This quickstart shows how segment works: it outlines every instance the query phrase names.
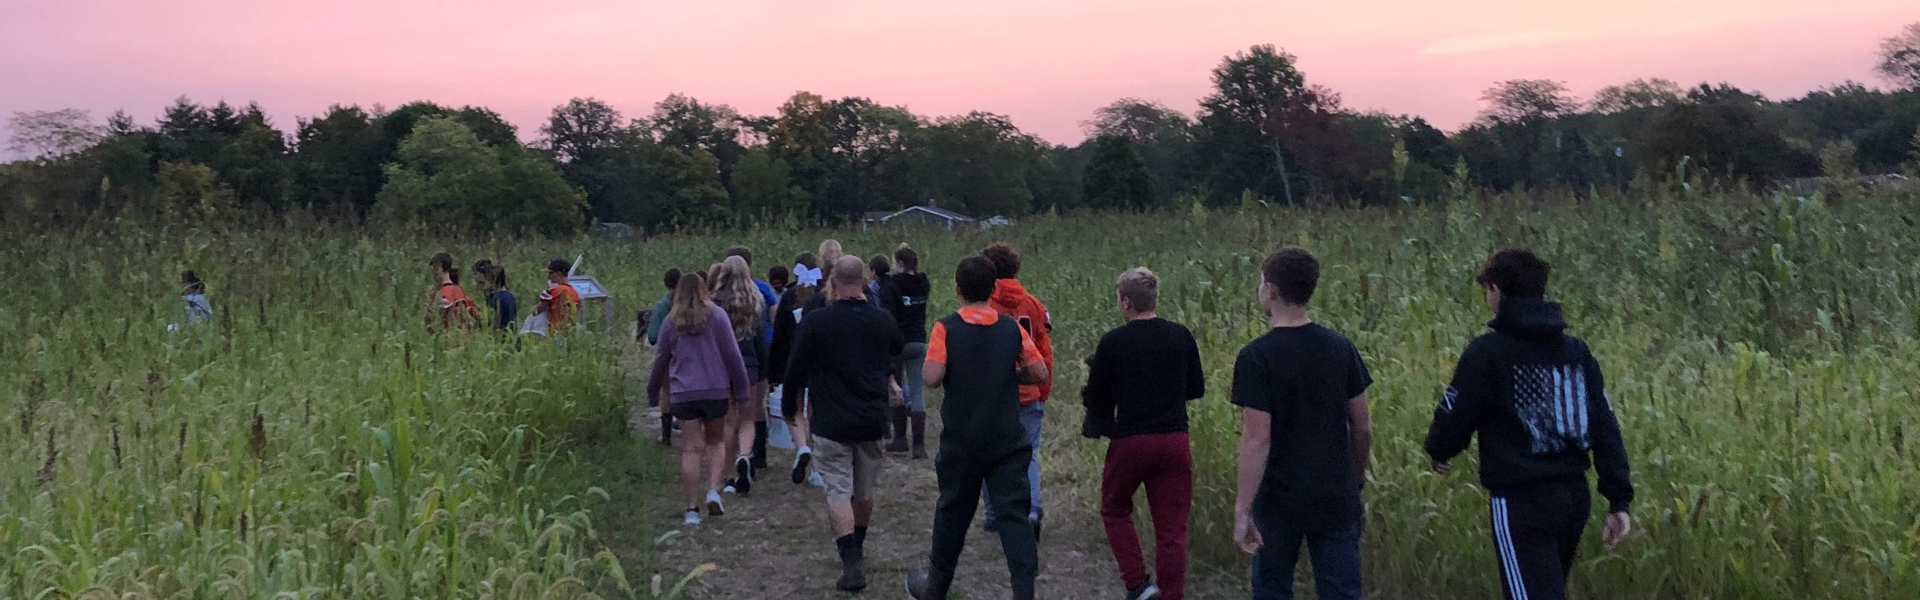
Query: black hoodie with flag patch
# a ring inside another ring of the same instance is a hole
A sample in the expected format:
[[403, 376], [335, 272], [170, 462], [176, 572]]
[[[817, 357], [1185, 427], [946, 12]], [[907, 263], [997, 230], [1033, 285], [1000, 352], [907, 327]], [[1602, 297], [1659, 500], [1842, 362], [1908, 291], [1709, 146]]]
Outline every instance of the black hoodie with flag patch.
[[1481, 483], [1496, 495], [1540, 484], [1584, 478], [1590, 466], [1598, 473], [1598, 490], [1609, 501], [1609, 512], [1625, 512], [1634, 496], [1625, 448], [1598, 363], [1582, 340], [1564, 333], [1567, 326], [1559, 305], [1539, 299], [1509, 298], [1502, 301], [1490, 332], [1474, 340], [1461, 356], [1452, 381], [1439, 405], [1424, 445], [1434, 461], [1447, 462], [1464, 450], [1478, 433]]

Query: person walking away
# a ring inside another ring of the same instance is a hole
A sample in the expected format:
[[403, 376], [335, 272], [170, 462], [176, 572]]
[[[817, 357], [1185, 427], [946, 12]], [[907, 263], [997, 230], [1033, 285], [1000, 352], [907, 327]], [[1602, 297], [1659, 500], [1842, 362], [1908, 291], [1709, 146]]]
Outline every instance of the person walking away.
[[726, 311], [710, 301], [701, 276], [681, 277], [665, 330], [656, 349], [647, 390], [648, 396], [661, 398], [663, 406], [685, 424], [695, 425], [682, 446], [681, 475], [687, 502], [685, 524], [701, 524], [700, 503], [703, 490], [708, 516], [721, 516], [725, 511], [718, 489], [725, 468], [726, 420], [731, 405], [745, 399], [749, 392], [748, 374]]
[[766, 281], [774, 292], [776, 297], [783, 295], [789, 286], [790, 278], [790, 272], [787, 267], [780, 265], [774, 265], [767, 270]]
[[199, 276], [192, 270], [181, 271], [179, 279], [183, 301], [182, 312], [177, 313], [166, 329], [170, 335], [183, 329], [198, 326], [212, 316], [212, 307], [205, 294], [206, 286]]
[[[1115, 285], [1118, 309], [1126, 323], [1103, 336], [1090, 363], [1088, 382], [1082, 392], [1087, 415], [1083, 435], [1110, 438], [1101, 479], [1100, 512], [1112, 552], [1119, 567], [1128, 600], [1163, 597], [1169, 600], [1183, 600], [1188, 553], [1187, 526], [1193, 498], [1193, 474], [1186, 402], [1205, 396], [1205, 378], [1196, 341], [1188, 328], [1156, 315], [1158, 277], [1144, 266], [1122, 272]], [[1144, 484], [1152, 519], [1159, 586], [1146, 571], [1134, 518], [1133, 495]]]
[[474, 264], [472, 270], [479, 278], [488, 291], [485, 297], [485, 303], [492, 316], [488, 321], [492, 329], [511, 332], [515, 330], [518, 314], [517, 299], [510, 290], [506, 270], [488, 259], [482, 259]]
[[1309, 549], [1319, 599], [1328, 600], [1359, 600], [1363, 594], [1359, 545], [1363, 522], [1361, 495], [1368, 466], [1371, 435], [1367, 389], [1373, 381], [1356, 348], [1341, 334], [1311, 321], [1307, 307], [1317, 287], [1320, 269], [1316, 258], [1303, 248], [1284, 247], [1269, 255], [1263, 263], [1259, 299], [1273, 328], [1241, 349], [1235, 364], [1230, 400], [1243, 409], [1243, 431], [1239, 445], [1234, 540], [1243, 551], [1255, 555], [1252, 572], [1254, 600], [1287, 600], [1293, 597], [1293, 577], [1303, 541]]
[[947, 389], [941, 412], [944, 424], [934, 468], [940, 492], [934, 520], [928, 567], [908, 573], [907, 590], [915, 600], [946, 600], [978, 500], [983, 492], [1000, 522], [987, 525], [999, 534], [1007, 561], [1011, 588], [1015, 600], [1033, 600], [1039, 559], [1036, 532], [1023, 521], [1030, 499], [1027, 475], [1033, 447], [1022, 423], [1019, 386], [1046, 380], [1046, 362], [1030, 336], [1011, 318], [996, 311], [991, 305], [996, 266], [979, 256], [962, 259], [955, 271], [956, 288], [964, 304], [952, 315], [942, 318], [933, 326], [923, 376], [926, 386]]
[[[880, 289], [881, 303], [893, 316], [906, 343], [898, 373], [902, 390], [902, 404], [895, 407], [893, 418], [893, 439], [887, 449], [891, 452], [911, 452], [911, 459], [919, 460], [927, 457], [924, 440], [926, 420], [925, 389], [922, 375], [927, 349], [927, 304], [931, 291], [930, 280], [918, 271], [918, 257], [915, 251], [903, 243], [895, 250], [894, 261], [899, 268]], [[911, 442], [907, 441], [909, 423], [911, 427]]]
[[743, 496], [750, 494], [754, 478], [750, 457], [756, 441], [755, 430], [751, 425], [766, 414], [765, 397], [759, 394], [765, 389], [763, 375], [769, 359], [769, 339], [764, 335], [770, 328], [765, 321], [767, 310], [759, 291], [755, 289], [748, 266], [740, 256], [730, 256], [721, 264], [720, 277], [712, 285], [714, 303], [726, 311], [748, 374], [750, 392], [745, 402], [734, 406], [728, 436], [728, 462], [733, 465], [735, 474], [728, 484], [732, 491]]
[[[649, 323], [646, 334], [646, 341], [649, 346], [657, 347], [660, 334], [665, 327], [667, 317], [671, 311], [675, 291], [683, 275], [679, 268], [670, 268], [663, 274], [663, 284], [667, 291], [665, 295], [653, 305], [648, 315]], [[670, 446], [675, 427], [674, 417], [669, 411], [660, 410], [661, 446]], [[649, 408], [660, 408], [660, 398], [650, 393], [648, 399]]]
[[795, 485], [805, 482], [813, 460], [809, 437], [806, 395], [784, 385], [798, 325], [816, 297], [825, 295], [821, 288], [823, 274], [813, 253], [802, 253], [796, 257], [794, 271], [797, 280], [782, 297], [775, 311], [774, 338], [770, 353], [772, 369], [769, 374], [774, 384], [782, 387], [781, 413], [789, 428], [796, 449], [790, 478]]
[[879, 442], [885, 432], [891, 371], [905, 345], [890, 316], [866, 301], [863, 269], [858, 256], [843, 256], [834, 264], [830, 284], [837, 300], [827, 307], [809, 312], [797, 331], [786, 381], [790, 394], [808, 390], [814, 416], [812, 432], [817, 449], [817, 470], [823, 481], [830, 520], [844, 571], [835, 588], [844, 591], [859, 591], [867, 586], [863, 566], [864, 543], [874, 508], [874, 489], [884, 456]]
[[[1035, 448], [1029, 467], [1030, 511], [1027, 517], [1038, 539], [1042, 526], [1044, 511], [1041, 495], [1041, 472], [1038, 453], [1046, 402], [1050, 398], [1054, 360], [1050, 337], [1052, 326], [1049, 313], [1044, 305], [1027, 291], [1017, 279], [1021, 269], [1020, 255], [1009, 245], [996, 243], [980, 253], [995, 266], [997, 279], [990, 303], [995, 310], [1012, 318], [1033, 339], [1047, 366], [1048, 376], [1042, 382], [1020, 385], [1022, 407], [1021, 418], [1028, 444]], [[987, 505], [988, 524], [994, 523], [994, 507], [990, 501]]]
[[429, 266], [436, 285], [434, 296], [438, 307], [428, 319], [427, 330], [431, 333], [456, 330], [469, 331], [477, 327], [482, 319], [477, 305], [468, 297], [460, 286], [460, 271], [453, 263], [453, 259], [448, 253], [438, 253], [430, 259]]
[[[771, 389], [771, 384], [765, 381], [755, 383], [752, 402], [753, 432], [750, 447], [749, 467], [755, 470], [767, 468], [766, 449], [769, 429], [767, 423], [767, 402]], [[747, 278], [757, 289], [762, 298], [762, 326], [758, 328], [765, 344], [770, 346], [772, 342], [773, 309], [778, 305], [779, 292], [771, 283], [751, 278], [752, 251], [744, 246], [734, 246], [725, 253], [728, 258], [739, 257], [746, 266]]]
[[1583, 340], [1567, 334], [1561, 306], [1546, 299], [1551, 265], [1527, 249], [1508, 249], [1495, 252], [1482, 266], [1476, 278], [1494, 315], [1487, 332], [1472, 341], [1461, 355], [1450, 385], [1442, 396], [1424, 444], [1437, 474], [1451, 473], [1451, 460], [1478, 436], [1480, 481], [1490, 494], [1492, 534], [1504, 592], [1508, 600], [1556, 600], [1566, 598], [1566, 583], [1593, 508], [1586, 475], [1590, 467], [1598, 474], [1598, 490], [1608, 503], [1601, 539], [1610, 552], [1625, 540], [1633, 527], [1629, 509], [1635, 495], [1622, 433], [1606, 390], [1601, 367]]
[[867, 261], [867, 268], [870, 273], [866, 291], [866, 296], [869, 302], [883, 309], [887, 308], [881, 302], [881, 290], [891, 276], [892, 264], [886, 255], [876, 254]]
[[[827, 239], [822, 241], [815, 256], [818, 264], [810, 274], [818, 284], [817, 293], [813, 293], [796, 310], [794, 323], [796, 327], [800, 317], [805, 313], [827, 307], [834, 299], [834, 288], [829, 283], [833, 270], [833, 266], [844, 253], [841, 244], [835, 239]], [[795, 436], [795, 443], [800, 449], [796, 454], [791, 479], [794, 484], [808, 483], [817, 487], [823, 485], [819, 474], [810, 470], [812, 457], [808, 443], [811, 438], [810, 434], [811, 404], [803, 394], [797, 406], [798, 412], [787, 417]], [[783, 413], [788, 413], [787, 398], [783, 397]]]
[[557, 336], [573, 325], [581, 303], [581, 299], [577, 292], [568, 282], [568, 277], [572, 267], [568, 261], [560, 258], [553, 258], [543, 272], [549, 283], [549, 287], [540, 294], [535, 314], [544, 314], [547, 318], [551, 334]]

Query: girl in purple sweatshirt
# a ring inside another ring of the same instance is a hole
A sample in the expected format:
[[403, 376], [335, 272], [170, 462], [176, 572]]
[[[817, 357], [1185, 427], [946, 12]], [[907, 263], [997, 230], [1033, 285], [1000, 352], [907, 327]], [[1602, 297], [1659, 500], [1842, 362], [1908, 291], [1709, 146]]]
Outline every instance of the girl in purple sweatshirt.
[[648, 386], [649, 397], [663, 397], [663, 407], [684, 424], [696, 424], [697, 435], [685, 436], [680, 470], [688, 501], [686, 524], [700, 524], [699, 502], [703, 488], [709, 517], [725, 514], [718, 489], [726, 466], [726, 417], [731, 403], [749, 399], [748, 374], [727, 313], [710, 300], [705, 278], [695, 273], [683, 276], [673, 297], [672, 308], [655, 350], [656, 354]]

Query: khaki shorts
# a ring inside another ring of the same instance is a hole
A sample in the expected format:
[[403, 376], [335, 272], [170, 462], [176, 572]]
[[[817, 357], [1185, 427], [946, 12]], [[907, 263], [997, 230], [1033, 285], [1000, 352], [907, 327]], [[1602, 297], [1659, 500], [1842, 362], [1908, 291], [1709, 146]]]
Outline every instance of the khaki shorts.
[[826, 498], [830, 501], [842, 500], [871, 501], [874, 482], [880, 470], [884, 455], [879, 441], [844, 444], [816, 436], [813, 440], [814, 467], [823, 480]]

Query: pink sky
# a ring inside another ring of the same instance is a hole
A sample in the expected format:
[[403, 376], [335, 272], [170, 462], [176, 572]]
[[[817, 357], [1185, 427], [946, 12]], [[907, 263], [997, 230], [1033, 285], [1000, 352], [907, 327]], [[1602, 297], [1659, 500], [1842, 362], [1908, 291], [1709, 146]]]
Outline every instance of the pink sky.
[[1920, 19], [1920, 2], [1909, 0], [1621, 0], [1581, 3], [1504, 0], [1187, 1], [1095, 0], [550, 0], [334, 0], [322, 3], [260, 0], [8, 0], [0, 26], [0, 115], [32, 109], [86, 108], [101, 118], [118, 107], [147, 122], [177, 95], [201, 101], [260, 102], [284, 131], [333, 103], [394, 106], [417, 99], [492, 107], [531, 137], [550, 109], [572, 97], [595, 96], [636, 117], [673, 91], [732, 105], [747, 113], [768, 113], [797, 89], [835, 97], [856, 94], [932, 116], [982, 110], [1008, 114], [1022, 128], [1056, 142], [1075, 143], [1091, 110], [1121, 97], [1144, 97], [1190, 113], [1210, 88], [1209, 71], [1223, 56], [1255, 44], [1272, 43], [1297, 55], [1309, 80], [1341, 91], [1349, 107], [1420, 115], [1449, 130], [1474, 117], [1479, 91], [1494, 81], [1518, 78], [1562, 79], [1583, 96], [1602, 86], [1639, 77], [1665, 77], [1685, 84], [1722, 80], [1781, 99], [1848, 79], [1878, 84], [1870, 69], [1877, 41]]

